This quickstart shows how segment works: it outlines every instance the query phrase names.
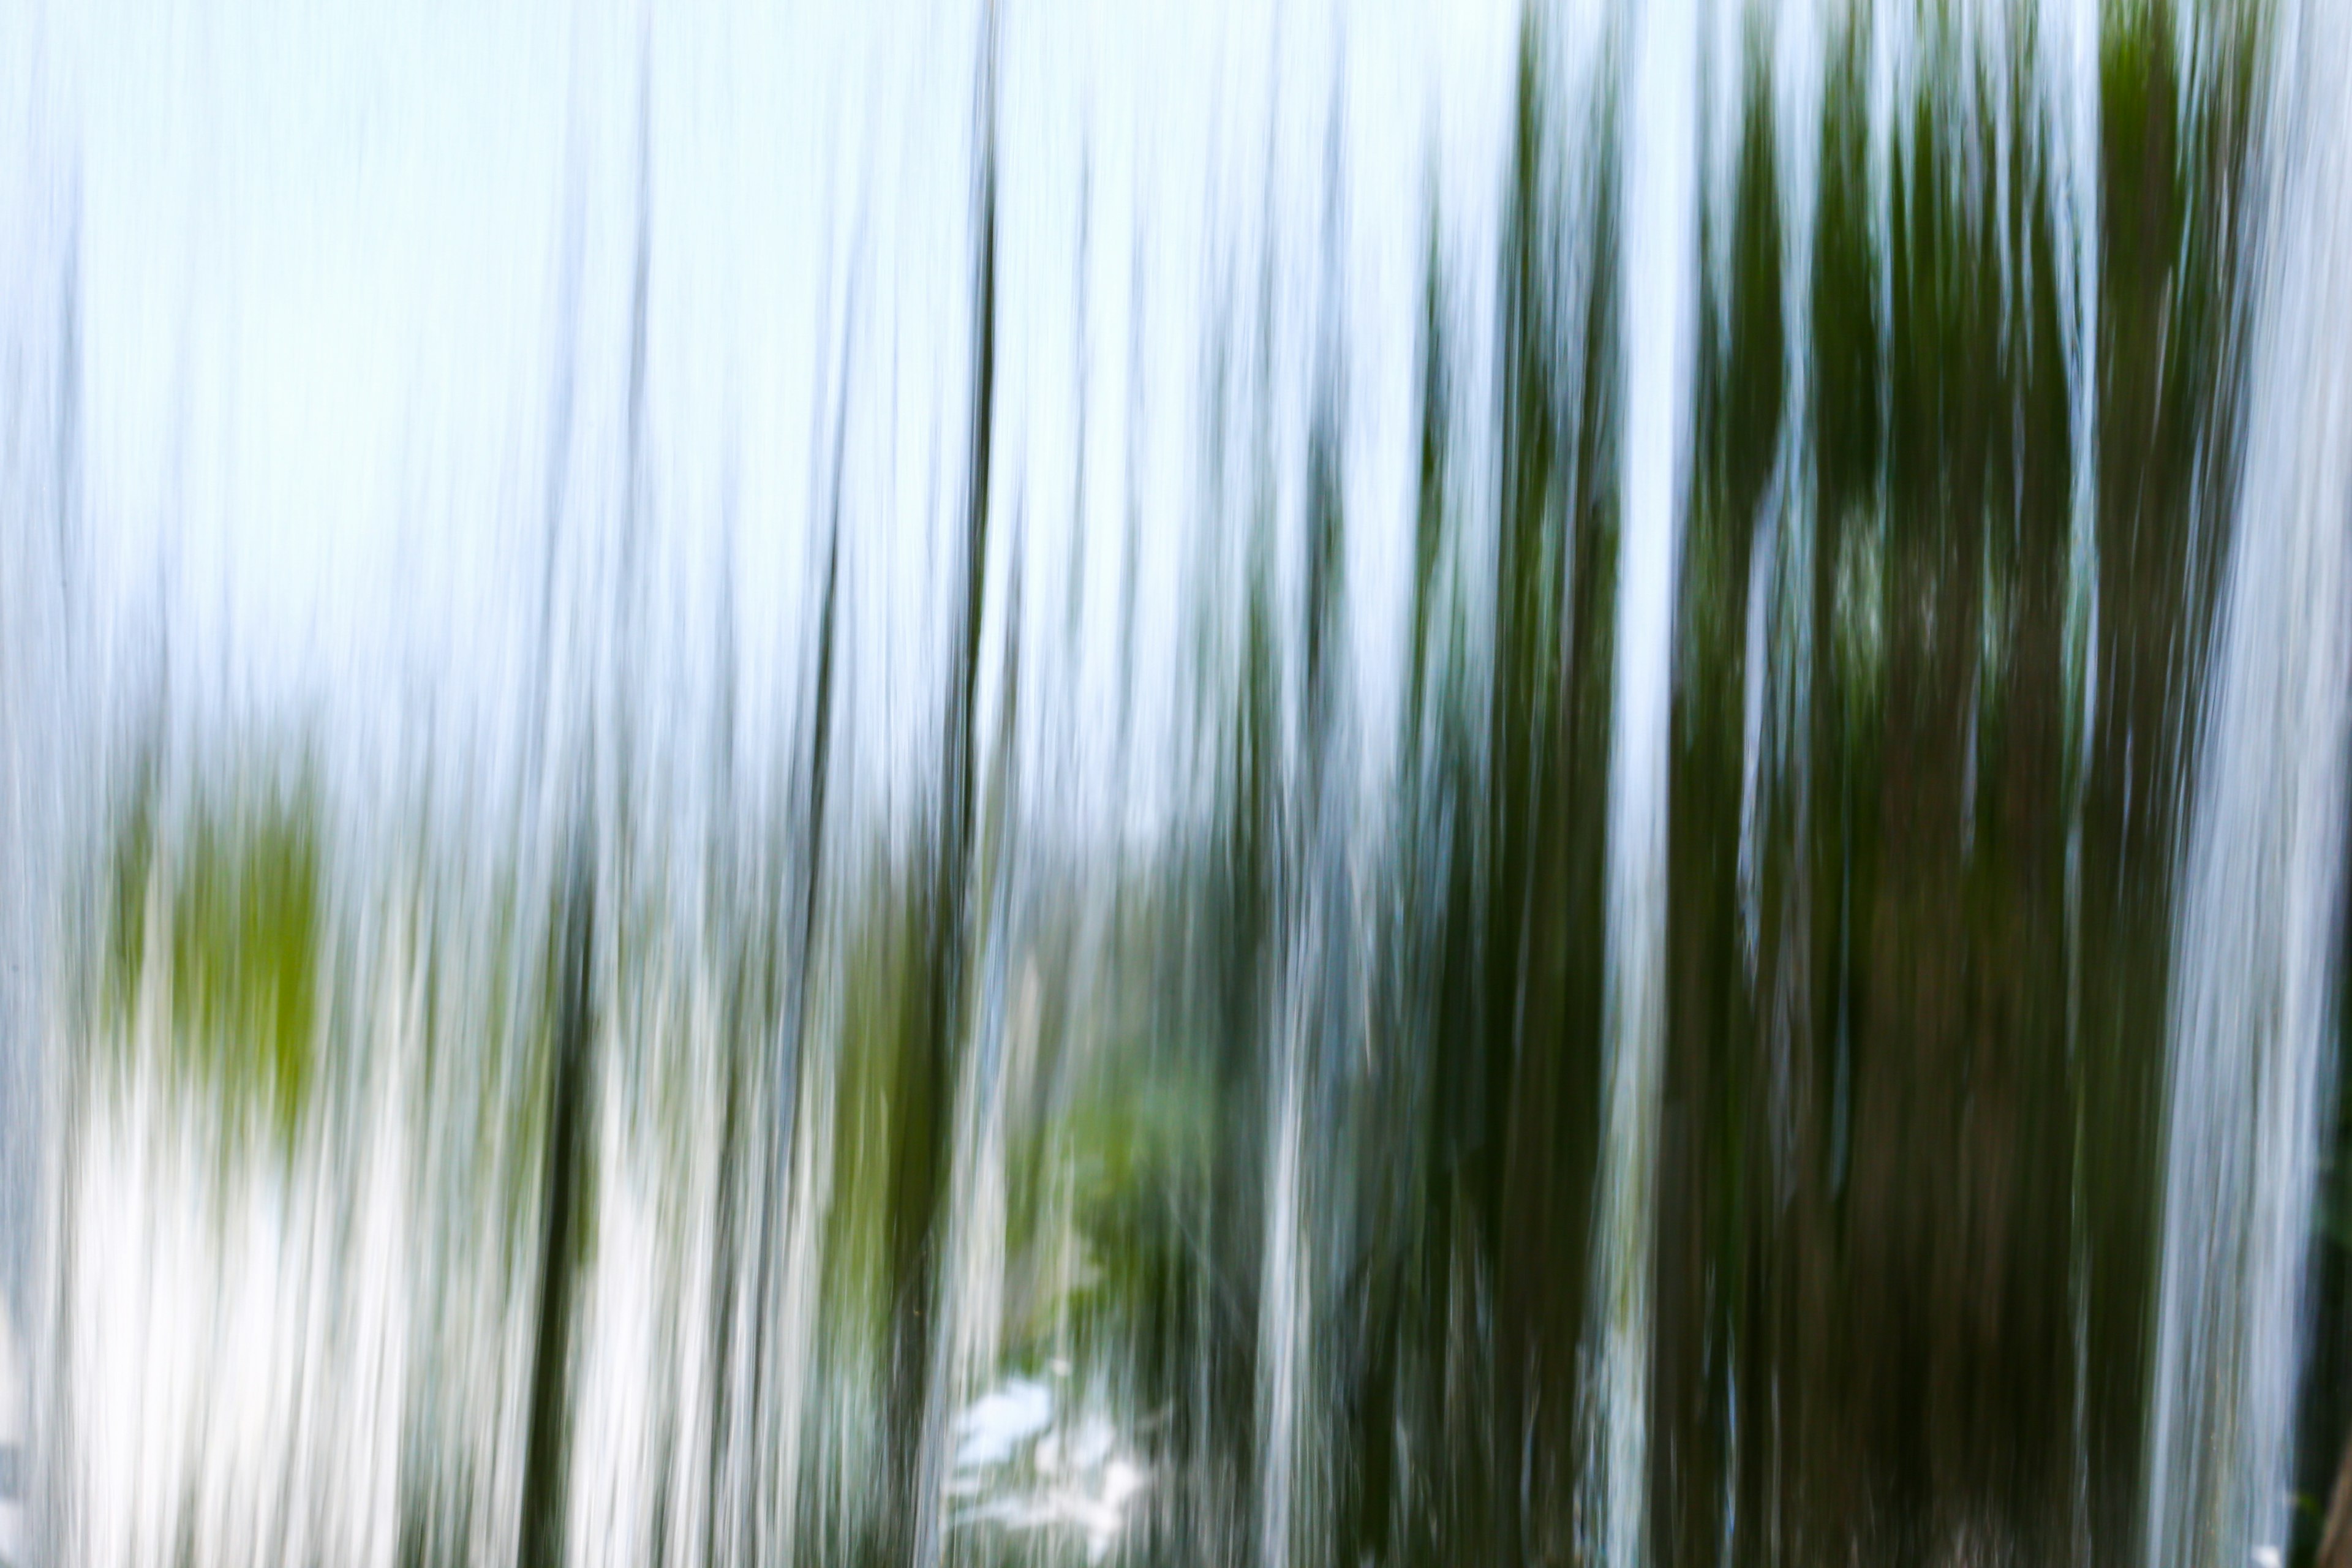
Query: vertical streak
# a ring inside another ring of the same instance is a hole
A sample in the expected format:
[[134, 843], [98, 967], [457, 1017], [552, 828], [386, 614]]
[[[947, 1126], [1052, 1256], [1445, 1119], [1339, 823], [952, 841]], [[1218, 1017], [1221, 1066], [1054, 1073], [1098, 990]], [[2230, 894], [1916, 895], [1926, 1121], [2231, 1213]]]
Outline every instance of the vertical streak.
[[2066, 820], [2064, 889], [2067, 1069], [2072, 1112], [2068, 1300], [2073, 1354], [2072, 1425], [2075, 1473], [2072, 1497], [2074, 1547], [2079, 1557], [2089, 1554], [2088, 1420], [2090, 1249], [2088, 1238], [2087, 1071], [2081, 1043], [2083, 816], [2097, 709], [2098, 552], [2097, 548], [2097, 310], [2100, 247], [2098, 14], [2095, 0], [2042, 0], [2037, 63], [2045, 115], [2045, 175], [2053, 226], [2057, 307], [2068, 401], [2070, 453], [2069, 542], [2063, 636], [2066, 690], [2074, 729], [2063, 772]]
[[1696, 0], [1659, 0], [1630, 6], [1626, 95], [1621, 128], [1620, 206], [1621, 539], [1609, 791], [1602, 1145], [1592, 1321], [1598, 1327], [1587, 1380], [1589, 1517], [1598, 1531], [1599, 1561], [1621, 1568], [1644, 1562], [1655, 1151], [1664, 1053], [1667, 797], [1675, 587], [1686, 473], [1696, 291]]
[[2239, 1564], [2285, 1542], [2287, 1441], [2303, 1331], [2303, 1277], [2324, 1107], [2331, 1101], [2333, 969], [2341, 910], [2347, 743], [2352, 723], [2352, 315], [2343, 303], [2352, 293], [2352, 18], [2325, 1], [2280, 5], [2269, 24], [2266, 99], [2256, 124], [2253, 243], [2235, 529], [2221, 601], [2173, 935], [2163, 1232], [2145, 1504], [2146, 1561], [2154, 1568], [2190, 1563]]
[[[991, 4], [982, 20], [974, 248], [971, 451], [961, 568], [964, 590], [953, 621], [940, 747], [940, 826], [930, 906], [929, 994], [922, 1087], [930, 1116], [955, 1115], [953, 1056], [965, 1043], [974, 1014], [969, 986], [974, 944], [974, 725], [984, 612], [994, 427], [998, 234], [997, 14]], [[940, 1562], [944, 1536], [940, 1502], [945, 1466], [945, 1429], [954, 1369], [937, 1352], [919, 1310], [899, 1322], [898, 1363], [890, 1374], [900, 1382], [893, 1434], [900, 1462], [913, 1466], [911, 1561], [922, 1565]], [[948, 1311], [938, 1257], [948, 1236], [953, 1203], [928, 1151], [921, 1157], [918, 1220], [893, 1215], [902, 1226], [900, 1285], [906, 1301], [928, 1304], [935, 1320]], [[919, 1132], [953, 1143], [950, 1124]]]
[[544, 1170], [541, 1266], [522, 1486], [517, 1568], [559, 1568], [566, 1561], [569, 1398], [573, 1287], [579, 1245], [579, 1180], [591, 1112], [585, 1102], [591, 1075], [593, 894], [582, 851], [575, 847], [551, 964], [560, 991], [552, 1057]]

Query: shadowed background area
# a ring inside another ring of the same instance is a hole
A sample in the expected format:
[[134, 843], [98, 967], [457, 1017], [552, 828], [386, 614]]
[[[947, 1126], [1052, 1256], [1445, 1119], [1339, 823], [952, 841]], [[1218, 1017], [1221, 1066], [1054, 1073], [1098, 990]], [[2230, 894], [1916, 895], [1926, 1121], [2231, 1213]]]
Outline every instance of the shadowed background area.
[[0, 13], [0, 1560], [109, 1568], [1009, 1563], [2210, 1565], [2352, 1563], [2352, 1110], [2338, 1089], [2352, 689], [2352, 17], [2332, 0], [1426, 0], [848, 5], [34, 0]]

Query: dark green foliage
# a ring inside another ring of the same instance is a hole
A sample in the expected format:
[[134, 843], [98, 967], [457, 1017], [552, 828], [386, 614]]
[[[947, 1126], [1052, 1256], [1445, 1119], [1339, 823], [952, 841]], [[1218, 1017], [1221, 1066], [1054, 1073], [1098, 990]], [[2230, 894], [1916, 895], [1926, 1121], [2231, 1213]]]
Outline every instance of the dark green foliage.
[[[1763, 775], [1753, 950], [1740, 902], [1744, 649], [1739, 641], [1754, 523], [1767, 495], [1782, 345], [1768, 130], [1751, 121], [1743, 168], [1728, 340], [1702, 371], [1700, 456], [1685, 552], [1672, 849], [1673, 1019], [1660, 1218], [1659, 1424], [1676, 1463], [1653, 1478], [1674, 1560], [1930, 1559], [1970, 1540], [2053, 1560], [2134, 1558], [2152, 1274], [2172, 845], [2217, 534], [2232, 187], [2241, 100], [2218, 93], [2195, 129], [2210, 144], [2178, 158], [2167, 18], [2110, 27], [2103, 93], [2096, 637], [2084, 672], [2065, 659], [2074, 448], [2057, 308], [2052, 191], [2032, 149], [2037, 102], [2017, 89], [2010, 164], [1922, 106], [1892, 167], [1892, 215], [1873, 205], [1859, 41], [1830, 81], [1811, 321], [1816, 416], [1810, 663], [1809, 772]], [[2079, 682], [2088, 678], [2096, 721], [2081, 753]]]

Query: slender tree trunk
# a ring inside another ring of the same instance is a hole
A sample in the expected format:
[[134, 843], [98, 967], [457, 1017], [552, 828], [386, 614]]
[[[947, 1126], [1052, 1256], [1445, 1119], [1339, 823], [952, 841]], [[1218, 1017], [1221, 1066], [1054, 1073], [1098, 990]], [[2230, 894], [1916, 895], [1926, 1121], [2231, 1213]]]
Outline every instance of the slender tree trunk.
[[569, 875], [552, 966], [557, 990], [545, 1161], [540, 1300], [531, 1372], [517, 1568], [559, 1568], [564, 1558], [565, 1480], [568, 1465], [568, 1381], [572, 1302], [578, 1266], [582, 1173], [584, 1167], [589, 1092], [593, 894], [589, 874], [576, 864]]

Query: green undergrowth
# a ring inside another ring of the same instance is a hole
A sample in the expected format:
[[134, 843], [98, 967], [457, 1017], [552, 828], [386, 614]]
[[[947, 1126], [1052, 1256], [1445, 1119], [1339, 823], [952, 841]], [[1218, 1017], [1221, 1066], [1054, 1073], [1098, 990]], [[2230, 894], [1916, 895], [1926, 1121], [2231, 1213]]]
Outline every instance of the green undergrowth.
[[164, 822], [152, 786], [140, 789], [118, 821], [109, 856], [110, 906], [101, 1015], [117, 1032], [135, 1034], [152, 984], [166, 1000], [160, 1022], [161, 1064], [176, 1080], [208, 1093], [234, 1124], [266, 1126], [282, 1143], [290, 1142], [313, 1089], [320, 1032], [323, 897], [321, 804], [316, 784], [301, 778], [289, 785], [250, 780], [203, 796]]

